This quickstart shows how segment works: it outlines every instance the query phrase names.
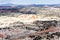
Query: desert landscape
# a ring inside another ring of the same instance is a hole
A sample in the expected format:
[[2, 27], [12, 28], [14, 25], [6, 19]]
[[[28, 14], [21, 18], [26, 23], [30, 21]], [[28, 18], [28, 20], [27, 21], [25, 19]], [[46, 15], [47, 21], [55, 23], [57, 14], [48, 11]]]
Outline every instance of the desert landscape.
[[[60, 40], [60, 8], [59, 7], [55, 7], [54, 5], [54, 7], [50, 6], [42, 6], [44, 7], [38, 6], [32, 6], [31, 8], [31, 4], [30, 6], [23, 6], [21, 9], [20, 6], [13, 8], [12, 9], [7, 7], [5, 8], [6, 7], [0, 8], [0, 40]], [[4, 9], [3, 10], [3, 8], [4, 8]]]

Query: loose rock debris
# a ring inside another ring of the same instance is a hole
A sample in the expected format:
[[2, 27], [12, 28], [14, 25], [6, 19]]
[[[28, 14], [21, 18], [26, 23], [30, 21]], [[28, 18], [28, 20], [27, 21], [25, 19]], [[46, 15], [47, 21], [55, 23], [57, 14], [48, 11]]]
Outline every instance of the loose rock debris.
[[60, 40], [60, 26], [58, 26], [58, 21], [54, 20], [50, 20], [52, 21], [36, 21], [32, 23], [34, 24], [23, 24], [22, 22], [22, 26], [18, 25], [20, 26], [17, 25], [15, 28], [15, 25], [11, 27], [4, 28], [0, 28], [0, 40]]

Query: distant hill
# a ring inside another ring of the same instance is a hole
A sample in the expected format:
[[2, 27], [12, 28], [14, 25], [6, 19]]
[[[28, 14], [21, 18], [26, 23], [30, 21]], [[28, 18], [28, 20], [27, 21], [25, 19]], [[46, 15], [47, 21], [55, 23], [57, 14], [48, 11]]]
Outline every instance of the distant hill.
[[32, 4], [28, 5], [19, 5], [16, 7], [42, 7], [46, 6], [51, 7], [60, 7], [60, 4]]
[[19, 5], [8, 3], [4, 4], [0, 4], [0, 9], [4, 8], [2, 9], [7, 8], [18, 8], [29, 7], [42, 7], [46, 6], [53, 7], [60, 7], [60, 4], [35, 4], [23, 5]]
[[9, 3], [5, 3], [7, 4], [0, 4], [0, 9], [4, 9], [15, 8], [17, 5]]

